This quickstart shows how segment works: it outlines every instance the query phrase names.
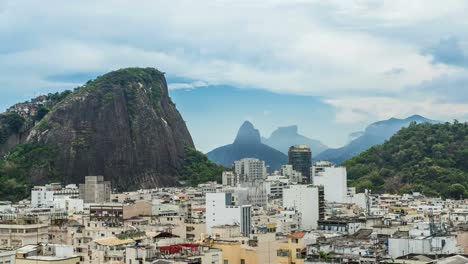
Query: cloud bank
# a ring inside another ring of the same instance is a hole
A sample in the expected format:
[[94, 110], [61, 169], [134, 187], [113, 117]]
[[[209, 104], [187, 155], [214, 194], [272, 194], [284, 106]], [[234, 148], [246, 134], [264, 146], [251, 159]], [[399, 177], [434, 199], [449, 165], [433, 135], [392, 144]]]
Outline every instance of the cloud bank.
[[278, 93], [319, 96], [336, 109], [336, 122], [361, 122], [418, 113], [443, 120], [457, 118], [463, 120], [468, 116], [468, 103], [459, 98], [468, 98], [468, 38], [466, 14], [468, 5], [466, 1], [312, 1], [246, 1], [198, 1], [176, 0], [170, 2], [147, 0], [138, 1], [110, 0], [97, 1], [85, 0], [76, 2], [62, 1], [7, 0], [0, 3], [0, 34], [2, 41], [0, 49], [0, 90], [14, 90], [20, 98], [44, 91], [71, 88], [80, 83], [58, 79], [49, 76], [89, 73], [101, 73], [122, 67], [137, 66], [156, 67], [170, 75], [183, 77], [194, 81], [170, 84], [171, 89], [192, 89], [210, 84], [225, 84], [243, 88], [263, 89]]

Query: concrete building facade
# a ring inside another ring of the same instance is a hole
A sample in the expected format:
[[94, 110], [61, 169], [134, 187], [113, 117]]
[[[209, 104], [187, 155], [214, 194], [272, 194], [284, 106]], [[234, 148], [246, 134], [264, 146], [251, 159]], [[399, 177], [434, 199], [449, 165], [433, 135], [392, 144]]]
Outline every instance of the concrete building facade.
[[239, 176], [239, 180], [245, 182], [245, 181], [249, 181], [263, 179], [267, 176], [267, 171], [266, 167], [265, 162], [258, 159], [252, 158], [245, 158], [234, 162], [234, 172]]
[[288, 160], [289, 160], [288, 164], [292, 165], [293, 169], [301, 173], [303, 178], [302, 182], [310, 182], [310, 169], [312, 165], [312, 152], [309, 146], [305, 145], [294, 145], [289, 148], [288, 155]]
[[212, 235], [212, 228], [216, 226], [225, 225], [238, 225], [242, 234], [246, 236], [251, 233], [251, 205], [234, 205], [232, 195], [231, 193], [206, 193], [206, 225], [207, 233]]
[[316, 186], [310, 185], [289, 185], [283, 189], [283, 207], [290, 209], [294, 208], [301, 214], [300, 229], [305, 230], [313, 230], [317, 229], [318, 224], [317, 223], [320, 218], [320, 188]]
[[313, 185], [320, 185], [324, 187], [325, 197], [326, 202], [336, 202], [341, 203], [345, 202], [345, 198], [347, 195], [347, 172], [345, 167], [335, 167], [332, 163], [328, 162], [318, 161], [311, 169], [312, 179]]
[[111, 186], [110, 181], [104, 181], [104, 176], [85, 176], [85, 183], [79, 185], [80, 197], [86, 203], [103, 203], [110, 202]]

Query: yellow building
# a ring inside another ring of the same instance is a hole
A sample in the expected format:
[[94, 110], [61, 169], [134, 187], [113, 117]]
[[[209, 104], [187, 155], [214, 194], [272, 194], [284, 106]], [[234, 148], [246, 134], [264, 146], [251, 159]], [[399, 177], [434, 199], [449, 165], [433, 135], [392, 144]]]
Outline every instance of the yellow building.
[[280, 243], [279, 248], [277, 251], [277, 262], [283, 264], [304, 264], [304, 254], [303, 253], [304, 249], [303, 244], [303, 240], [305, 233], [303, 232], [298, 232], [293, 234], [288, 235], [287, 243]]
[[220, 249], [222, 252], [223, 264], [261, 264], [263, 263], [258, 263], [257, 258], [256, 250], [253, 248], [239, 241], [235, 240], [211, 240], [205, 245], [209, 245], [211, 248]]

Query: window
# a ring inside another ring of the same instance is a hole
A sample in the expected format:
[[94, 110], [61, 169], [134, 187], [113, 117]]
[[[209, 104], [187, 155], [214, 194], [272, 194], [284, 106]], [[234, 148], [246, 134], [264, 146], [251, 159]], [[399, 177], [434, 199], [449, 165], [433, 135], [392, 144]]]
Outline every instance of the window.
[[245, 259], [241, 259], [241, 263], [240, 261], [241, 264], [245, 264]]

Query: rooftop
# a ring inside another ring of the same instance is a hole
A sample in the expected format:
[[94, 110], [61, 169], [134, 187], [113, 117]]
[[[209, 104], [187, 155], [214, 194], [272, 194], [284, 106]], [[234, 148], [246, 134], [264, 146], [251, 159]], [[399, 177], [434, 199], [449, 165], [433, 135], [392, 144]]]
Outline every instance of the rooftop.
[[303, 238], [305, 234], [305, 232], [298, 232], [288, 235], [289, 238], [297, 238], [295, 239]]

